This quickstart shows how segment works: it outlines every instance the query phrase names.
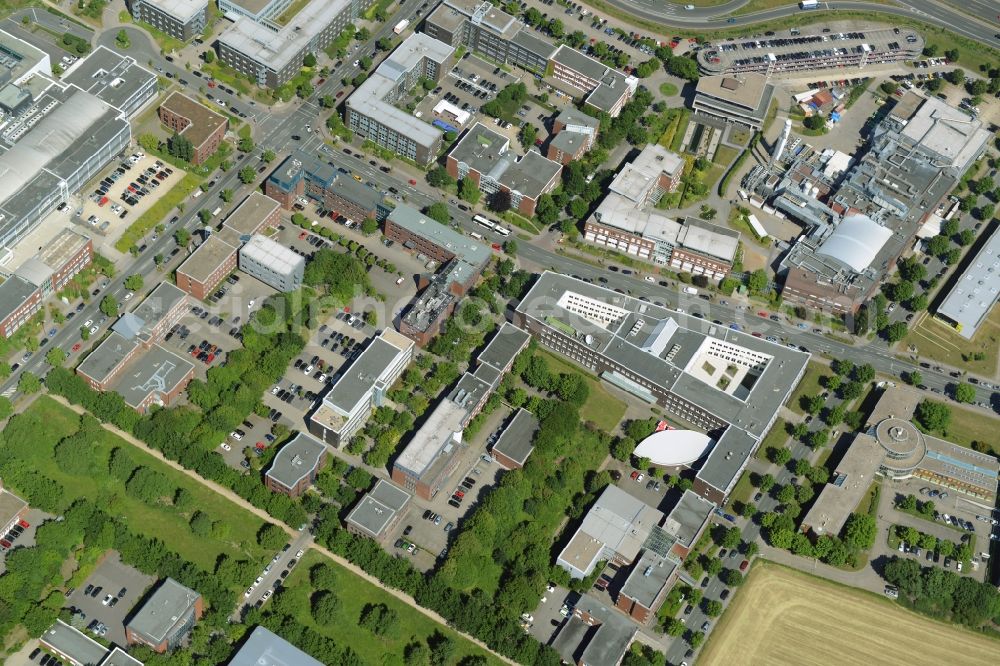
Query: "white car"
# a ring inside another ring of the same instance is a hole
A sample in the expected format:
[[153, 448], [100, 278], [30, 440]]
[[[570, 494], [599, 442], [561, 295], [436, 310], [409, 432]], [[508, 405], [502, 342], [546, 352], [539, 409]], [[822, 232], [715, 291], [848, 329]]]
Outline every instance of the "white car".
[[277, 395], [280, 391], [280, 386], [277, 386], [273, 387], [271, 392], [273, 396], [274, 395]]
[[255, 303], [255, 301], [256, 300], [252, 299], [248, 302], [248, 308], [250, 308], [254, 307]]
[[225, 451], [231, 451], [231, 446], [227, 443], [223, 442], [220, 446]]
[[556, 586], [551, 583], [550, 583], [546, 585], [546, 589], [548, 593], [554, 593], [556, 588], [554, 587]]
[[107, 605], [109, 604], [113, 597], [113, 595], [109, 594], [107, 594], [105, 598], [102, 601], [102, 605], [108, 606]]
[[262, 595], [261, 599], [262, 601], [266, 601], [272, 596], [273, 592], [272, 590], [268, 590]]
[[88, 320], [82, 325], [85, 327], [89, 327], [93, 325], [93, 320]]
[[239, 431], [233, 431], [230, 436], [235, 440], [238, 441], [242, 440], [243, 436]]
[[263, 580], [263, 576], [258, 576], [255, 581], [254, 586], [259, 585]]
[[306, 375], [311, 375], [314, 370], [315, 369], [313, 365], [309, 365], [304, 368], [303, 369], [303, 374]]
[[358, 67], [360, 63], [360, 60], [356, 60], [353, 62], [353, 66], [355, 67]]
[[647, 276], [643, 277], [646, 282], [653, 283], [655, 282], [655, 278], [652, 276], [647, 275]]
[[521, 615], [521, 619], [527, 622], [533, 622], [534, 620], [533, 616], [528, 613], [524, 613]]
[[304, 550], [300, 549], [296, 551], [296, 558], [300, 558], [303, 556], [304, 552]]
[[130, 292], [132, 291], [126, 293], [123, 300], [126, 301], [130, 300], [134, 295], [134, 292]]
[[253, 592], [254, 591], [254, 587], [252, 586], [246, 590], [244, 594], [245, 598], [249, 598]]
[[90, 334], [92, 335], [98, 332], [98, 326], [92, 326], [90, 329]]

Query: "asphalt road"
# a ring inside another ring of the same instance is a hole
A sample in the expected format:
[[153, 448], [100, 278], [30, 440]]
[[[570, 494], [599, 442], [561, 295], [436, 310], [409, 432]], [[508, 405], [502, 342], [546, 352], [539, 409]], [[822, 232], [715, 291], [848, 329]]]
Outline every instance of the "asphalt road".
[[[834, 11], [839, 9], [852, 10], [917, 18], [946, 28], [958, 34], [994, 47], [1000, 46], [1000, 41], [996, 37], [1000, 9], [993, 0], [974, 0], [970, 3], [965, 3], [969, 12], [979, 16], [978, 20], [954, 7], [938, 3], [934, 0], [899, 0], [903, 7], [863, 2], [839, 0], [821, 4], [822, 8]], [[691, 30], [703, 29], [708, 30], [762, 24], [785, 17], [795, 15], [802, 11], [795, 2], [776, 8], [727, 18], [720, 7], [733, 11], [746, 3], [736, 2], [718, 7], [684, 12], [682, 5], [667, 3], [660, 3], [655, 0], [605, 0], [608, 4], [644, 20], [656, 22], [668, 26]], [[835, 21], [836, 15], [828, 15]]]

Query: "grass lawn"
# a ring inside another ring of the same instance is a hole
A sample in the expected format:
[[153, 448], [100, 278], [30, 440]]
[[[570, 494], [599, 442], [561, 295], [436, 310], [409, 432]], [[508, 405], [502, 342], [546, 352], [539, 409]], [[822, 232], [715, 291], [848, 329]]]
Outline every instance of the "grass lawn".
[[720, 143], [716, 151], [713, 161], [716, 164], [725, 167], [727, 167], [732, 164], [740, 153], [740, 151], [732, 147]]
[[63, 486], [68, 502], [81, 497], [114, 497], [114, 510], [124, 517], [130, 528], [144, 535], [161, 539], [182, 557], [207, 570], [213, 570], [218, 555], [222, 553], [244, 555], [256, 562], [261, 562], [269, 556], [256, 544], [255, 535], [262, 524], [261, 520], [144, 452], [105, 430], [101, 439], [93, 444], [96, 457], [105, 461], [113, 448], [120, 447], [127, 450], [136, 465], [146, 467], [167, 479], [173, 487], [181, 488], [190, 493], [193, 499], [191, 512], [199, 510], [230, 527], [230, 535], [223, 540], [212, 536], [195, 536], [188, 527], [189, 517], [168, 506], [150, 506], [133, 498], [124, 492], [124, 484], [106, 474], [96, 476], [67, 474], [55, 463], [53, 450], [57, 442], [78, 429], [79, 415], [50, 398], [42, 396], [24, 412], [38, 418], [40, 426], [25, 463]]
[[676, 85], [672, 83], [668, 82], [663, 82], [659, 87], [659, 93], [665, 97], [672, 97], [677, 95], [679, 91]]
[[770, 430], [758, 448], [756, 455], [757, 459], [767, 462], [766, 452], [768, 448], [782, 448], [790, 436], [786, 431], [786, 423], [782, 418], [777, 418]]
[[954, 666], [995, 663], [1000, 643], [996, 640], [955, 625], [930, 619], [904, 609], [884, 597], [837, 584], [765, 561], [758, 561], [712, 633], [699, 659], [700, 664], [767, 664], [771, 666], [835, 663], [841, 666], [911, 666], [915, 664], [947, 664]]
[[951, 422], [945, 433], [934, 433], [941, 435], [945, 439], [961, 446], [970, 447], [973, 441], [989, 444], [994, 453], [1000, 453], [1000, 441], [997, 437], [997, 433], [1000, 429], [1000, 419], [990, 417], [981, 412], [949, 405], [951, 412]]
[[[457, 634], [421, 614], [381, 589], [365, 581], [314, 551], [309, 551], [286, 581], [286, 593], [294, 595], [296, 600], [292, 607], [299, 609], [295, 616], [298, 622], [311, 628], [345, 646], [350, 646], [366, 664], [405, 664], [403, 652], [407, 644], [415, 640], [425, 641], [437, 631], [455, 640], [457, 646], [452, 663], [456, 663], [471, 655], [484, 656], [487, 664], [501, 664], [496, 658]], [[324, 562], [337, 571], [338, 583], [334, 590], [340, 601], [336, 622], [329, 626], [317, 625], [309, 612], [309, 599], [313, 591], [309, 578], [309, 568]], [[357, 625], [362, 610], [366, 605], [383, 603], [398, 614], [398, 627], [389, 637], [378, 637]]]
[[[992, 377], [996, 369], [998, 350], [1000, 346], [1000, 308], [994, 308], [990, 315], [971, 340], [966, 340], [946, 324], [928, 315], [922, 317], [918, 325], [912, 328], [904, 341], [904, 350], [914, 345], [920, 358], [929, 359], [987, 377]], [[978, 353], [984, 354], [980, 360], [964, 360], [962, 354]]]
[[203, 178], [195, 174], [188, 173], [163, 196], [158, 199], [151, 207], [129, 226], [122, 235], [115, 243], [115, 248], [122, 252], [126, 252], [146, 234], [158, 224], [179, 204], [198, 188]]
[[732, 512], [734, 503], [738, 501], [747, 504], [752, 496], [754, 488], [750, 481], [750, 470], [745, 470], [731, 493], [728, 501], [725, 507], [728, 511]]
[[589, 396], [580, 411], [583, 421], [592, 421], [598, 428], [611, 433], [619, 424], [625, 412], [627, 406], [625, 402], [611, 395], [596, 377], [585, 372], [576, 366], [546, 351], [538, 352], [546, 363], [550, 371], [554, 373], [576, 373], [582, 375], [586, 380], [589, 390]]
[[822, 388], [819, 383], [822, 376], [829, 372], [827, 367], [813, 361], [809, 361], [806, 371], [802, 379], [786, 405], [790, 410], [799, 415], [805, 415], [805, 411], [801, 407], [799, 403], [802, 397], [816, 395], [822, 392]]

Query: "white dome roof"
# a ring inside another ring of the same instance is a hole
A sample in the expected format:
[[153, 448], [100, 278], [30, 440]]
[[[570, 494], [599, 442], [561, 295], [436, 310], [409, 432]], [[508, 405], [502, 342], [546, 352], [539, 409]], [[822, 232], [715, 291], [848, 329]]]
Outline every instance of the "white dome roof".
[[652, 464], [662, 466], [674, 466], [689, 465], [703, 456], [711, 446], [712, 440], [705, 434], [688, 430], [665, 430], [651, 434], [640, 443], [633, 452], [637, 457], [649, 459]]
[[891, 230], [878, 224], [866, 215], [856, 214], [844, 218], [830, 235], [823, 242], [816, 253], [836, 259], [849, 266], [855, 271], [861, 273], [869, 267], [892, 234]]

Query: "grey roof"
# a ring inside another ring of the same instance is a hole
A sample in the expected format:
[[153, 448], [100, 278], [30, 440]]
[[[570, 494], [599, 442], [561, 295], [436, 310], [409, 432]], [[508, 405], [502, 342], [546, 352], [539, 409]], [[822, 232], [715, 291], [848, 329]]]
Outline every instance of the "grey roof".
[[143, 666], [143, 662], [129, 655], [119, 647], [115, 646], [112, 651], [108, 653], [104, 660], [98, 666]]
[[162, 583], [127, 623], [126, 627], [134, 632], [150, 639], [154, 644], [164, 641], [171, 630], [193, 607], [200, 597], [199, 593], [168, 577]]
[[239, 253], [240, 263], [246, 257], [282, 274], [292, 274], [299, 266], [304, 264], [304, 258], [286, 247], [260, 234], [254, 234], [249, 241], [240, 248]]
[[13, 57], [8, 57], [4, 63], [4, 68], [10, 70], [11, 74], [10, 79], [16, 81], [26, 74], [40, 63], [48, 54], [25, 41], [18, 38], [0, 29], [0, 45], [7, 54], [13, 55]]
[[149, 335], [149, 331], [153, 328], [180, 302], [187, 298], [187, 293], [169, 282], [161, 282], [131, 313], [143, 322], [143, 329], [140, 335]]
[[477, 242], [445, 225], [426, 217], [419, 210], [403, 204], [399, 204], [389, 214], [388, 219], [411, 233], [418, 235], [455, 254], [458, 259], [477, 268], [486, 264], [491, 259], [491, 251], [489, 247]]
[[606, 607], [599, 601], [587, 595], [582, 595], [576, 604], [576, 609], [594, 619], [594, 625], [589, 625], [574, 614], [561, 629], [553, 641], [552, 646], [566, 662], [591, 666], [618, 666], [638, 632], [638, 627], [619, 611]]
[[534, 198], [546, 192], [548, 187], [563, 168], [560, 164], [546, 158], [537, 152], [529, 150], [525, 155], [518, 159], [510, 151], [510, 143], [508, 139], [480, 122], [476, 122], [452, 149], [448, 156], [467, 165], [481, 174], [501, 184], [510, 190]]
[[580, 133], [564, 130], [551, 139], [550, 145], [567, 154], [575, 154], [580, 145], [586, 143], [587, 137]]
[[527, 344], [530, 339], [530, 334], [509, 322], [505, 322], [486, 346], [477, 356], [477, 362], [481, 364], [489, 364], [501, 370], [505, 369], [512, 363], [514, 359]]
[[53, 87], [38, 99], [36, 106], [44, 108], [55, 102], [51, 110], [20, 137], [14, 145], [0, 155], [0, 211], [5, 217], [0, 226], [0, 238], [8, 238], [28, 214], [34, 211], [39, 201], [52, 196], [59, 188], [60, 182], [74, 175], [118, 134], [129, 131], [128, 123], [117, 110], [107, 105], [94, 96], [77, 88], [69, 87], [66, 91]]
[[[387, 370], [396, 364], [400, 355], [408, 353], [409, 349], [400, 346], [399, 336], [386, 336], [384, 330], [382, 335], [374, 339], [361, 354], [343, 373], [324, 398], [323, 402], [340, 413], [348, 415], [352, 414], [359, 404], [368, 400], [375, 385], [383, 376]], [[413, 343], [407, 339], [411, 347]]]
[[183, 23], [186, 23], [197, 15], [207, 11], [208, 0], [140, 0], [144, 3], [157, 8], [164, 13], [178, 20]]
[[24, 510], [28, 507], [28, 502], [4, 488], [0, 488], [0, 524], [7, 525]]
[[534, 34], [528, 28], [521, 28], [510, 40], [510, 42], [526, 50], [547, 60], [553, 54], [557, 47], [550, 42]]
[[715, 508], [714, 504], [698, 495], [692, 491], [686, 490], [674, 508], [668, 513], [663, 525], [664, 531], [671, 535], [682, 545], [688, 548], [692, 547], [697, 536], [710, 518]]
[[225, 219], [224, 225], [234, 230], [237, 234], [246, 235], [257, 233], [263, 223], [280, 205], [277, 201], [259, 192], [255, 191], [246, 197]]
[[293, 487], [303, 478], [316, 469], [326, 450], [325, 445], [305, 433], [299, 432], [297, 436], [282, 446], [273, 459], [272, 466], [266, 471], [266, 476], [274, 479], [287, 488]]
[[757, 440], [746, 431], [730, 426], [717, 441], [697, 474], [697, 478], [727, 494], [735, 484], [741, 472], [755, 450], [757, 446]]
[[99, 663], [108, 650], [103, 646], [61, 620], [58, 620], [48, 629], [44, 633], [40, 638], [43, 644], [50, 646], [54, 651], [71, 658], [77, 662], [86, 665]]
[[46, 266], [39, 257], [30, 257], [14, 271], [14, 275], [23, 278], [32, 284], [41, 286], [49, 280], [54, 272], [50, 266]]
[[60, 270], [89, 243], [91, 238], [68, 227], [59, 231], [38, 253], [36, 257], [47, 266], [55, 270]]
[[345, 11], [351, 11], [351, 0], [313, 0], [295, 14], [287, 24], [276, 31], [264, 23], [259, 23], [242, 15], [220, 35], [218, 43], [241, 53], [275, 71], [280, 70], [301, 54], [314, 39], [325, 30]]
[[608, 73], [609, 67], [569, 46], [564, 44], [550, 56], [551, 60], [570, 68], [586, 77], [599, 81]]
[[315, 659], [279, 636], [273, 633], [263, 626], [256, 626], [249, 638], [230, 660], [227, 666], [322, 666], [322, 662]]
[[902, 136], [956, 171], [963, 172], [979, 154], [983, 143], [989, 138], [990, 134], [982, 121], [970, 117], [964, 112], [935, 97], [928, 96], [909, 120], [901, 131]]
[[454, 47], [421, 33], [412, 33], [377, 67], [375, 71], [347, 100], [347, 107], [390, 127], [422, 146], [430, 147], [439, 142], [443, 131], [405, 111], [397, 108], [386, 98], [397, 90], [399, 84], [413, 68], [421, 66], [423, 59], [427, 58], [441, 65], [454, 53]]
[[[567, 276], [545, 271], [519, 304], [517, 310], [542, 322], [555, 321], [579, 334], [591, 336], [590, 348], [680, 397], [706, 410], [720, 420], [746, 430], [755, 439], [762, 438], [781, 406], [787, 399], [808, 362], [809, 354], [795, 350], [670, 310]], [[708, 346], [719, 344], [732, 345], [750, 355], [765, 357], [766, 363], [750, 388], [740, 386], [727, 393], [691, 374], [698, 369], [688, 366]], [[590, 299], [612, 309], [615, 318], [604, 327], [568, 310], [559, 304], [561, 298], [572, 294]]]
[[237, 249], [224, 241], [218, 235], [211, 235], [191, 254], [177, 270], [178, 273], [182, 273], [200, 282], [206, 281], [225, 261], [236, 253]]
[[[119, 53], [100, 44], [85, 58], [75, 63], [70, 72], [63, 77], [63, 81], [73, 85], [93, 95], [102, 101], [118, 109], [123, 109], [137, 91], [147, 86], [154, 87], [158, 75], [139, 64], [133, 57]], [[155, 90], [151, 88], [150, 97], [155, 96]]]
[[77, 367], [77, 372], [103, 384], [109, 376], [139, 344], [136, 340], [126, 338], [117, 332], [112, 332], [101, 344], [90, 352]]
[[36, 292], [37, 286], [16, 275], [13, 275], [0, 285], [0, 320], [4, 319], [11, 314]]
[[329, 192], [367, 211], [375, 211], [382, 202], [383, 198], [379, 191], [359, 182], [348, 176], [339, 173], [335, 178]]
[[578, 125], [588, 127], [596, 131], [600, 128], [600, 121], [596, 118], [585, 113], [571, 106], [566, 106], [556, 117], [556, 121], [560, 122], [565, 125]]
[[886, 227], [879, 225], [866, 215], [856, 214], [844, 218], [829, 236], [825, 238], [818, 248], [817, 253], [840, 261], [857, 272], [862, 272], [868, 269], [892, 234], [891, 230]]
[[347, 517], [346, 522], [356, 526], [375, 538], [381, 537], [386, 527], [406, 506], [411, 498], [411, 494], [383, 479], [379, 479], [376, 484], [355, 506]]
[[510, 145], [509, 139], [482, 123], [478, 121], [457, 141], [449, 153], [449, 157], [471, 166], [482, 173], [489, 173], [495, 163], [499, 162], [504, 154], [508, 152]]
[[538, 427], [537, 419], [527, 410], [519, 408], [514, 417], [505, 427], [492, 448], [494, 453], [500, 453], [518, 463], [523, 465], [533, 450], [533, 439]]
[[457, 437], [463, 431], [468, 413], [466, 408], [449, 399], [443, 399], [434, 409], [414, 435], [393, 464], [418, 478], [431, 478], [435, 475], [439, 462], [448, 460], [458, 447]]
[[621, 589], [621, 593], [639, 603], [647, 609], [653, 609], [656, 599], [663, 591], [678, 565], [676, 560], [663, 557], [648, 548], [635, 564]]
[[989, 239], [981, 247], [938, 309], [936, 314], [946, 317], [958, 325], [960, 336], [970, 340], [987, 317], [1000, 296], [1000, 227], [994, 225]]
[[128, 365], [129, 369], [119, 377], [112, 388], [124, 398], [126, 404], [136, 408], [152, 394], [164, 395], [170, 392], [188, 377], [194, 370], [194, 364], [186, 358], [182, 357], [159, 345], [155, 345], [147, 352]]
[[534, 150], [529, 150], [520, 158], [515, 161], [496, 179], [503, 185], [513, 191], [529, 197], [535, 199], [554, 188], [558, 183], [558, 177], [562, 171], [562, 165], [543, 156]]

